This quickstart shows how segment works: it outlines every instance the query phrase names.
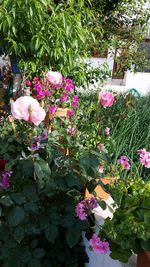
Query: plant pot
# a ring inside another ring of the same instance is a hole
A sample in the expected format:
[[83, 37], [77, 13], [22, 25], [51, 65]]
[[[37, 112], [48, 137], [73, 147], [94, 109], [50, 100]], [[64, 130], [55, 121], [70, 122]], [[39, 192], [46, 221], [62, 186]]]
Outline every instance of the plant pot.
[[137, 259], [137, 267], [150, 267], [150, 251], [144, 251], [140, 253], [139, 252]]
[[[100, 185], [97, 185], [94, 191], [95, 191], [96, 195], [96, 197], [102, 199], [106, 200], [108, 199], [110, 195], [106, 192], [105, 191]], [[106, 177], [102, 178], [98, 178], [97, 181], [99, 181], [100, 180], [104, 185], [113, 183], [117, 180], [116, 179], [115, 177]], [[90, 194], [88, 190], [86, 189], [85, 193], [85, 197], [88, 198], [93, 196], [94, 195]]]
[[49, 119], [51, 120], [55, 117], [67, 117], [67, 113], [69, 109], [67, 108], [57, 108], [56, 112], [53, 114], [49, 114]]

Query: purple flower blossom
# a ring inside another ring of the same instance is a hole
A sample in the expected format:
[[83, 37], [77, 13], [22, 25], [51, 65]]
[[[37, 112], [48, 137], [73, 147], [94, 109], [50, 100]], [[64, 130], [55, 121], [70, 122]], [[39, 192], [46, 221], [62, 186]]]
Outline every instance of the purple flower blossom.
[[36, 144], [32, 144], [31, 147], [31, 151], [35, 151], [39, 150], [40, 146], [40, 143], [38, 141]]
[[122, 165], [123, 168], [129, 170], [131, 166], [130, 166], [128, 157], [126, 156], [121, 156], [120, 159], [117, 160], [118, 163]]
[[2, 178], [0, 182], [0, 187], [6, 189], [9, 187], [10, 187], [10, 182], [9, 178], [11, 177], [12, 173], [12, 171], [4, 171], [1, 175]]
[[105, 254], [109, 252], [109, 243], [105, 241], [101, 241], [99, 237], [98, 238], [97, 234], [94, 233], [92, 237], [89, 241], [90, 248], [96, 253], [101, 253]]
[[55, 105], [51, 105], [49, 109], [50, 113], [53, 113], [51, 114], [55, 113], [56, 109], [56, 106]]
[[77, 218], [78, 216], [80, 220], [86, 220], [87, 217], [89, 212], [92, 212], [90, 211], [98, 206], [97, 200], [93, 197], [90, 197], [92, 198], [82, 200], [82, 201], [78, 203], [75, 210], [76, 212]]
[[47, 138], [47, 130], [45, 128], [42, 134], [42, 139], [44, 142]]

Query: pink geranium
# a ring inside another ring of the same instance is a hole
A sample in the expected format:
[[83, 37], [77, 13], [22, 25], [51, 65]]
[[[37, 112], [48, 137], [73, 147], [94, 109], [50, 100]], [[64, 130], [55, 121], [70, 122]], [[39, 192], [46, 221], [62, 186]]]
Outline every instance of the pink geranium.
[[138, 154], [140, 158], [139, 159], [140, 163], [147, 168], [150, 168], [150, 152], [146, 151], [145, 147], [144, 149], [141, 149], [137, 151]]
[[105, 254], [109, 252], [109, 243], [105, 241], [101, 241], [99, 237], [98, 238], [97, 234], [94, 233], [92, 237], [89, 241], [89, 244], [92, 250], [96, 253], [101, 253]]
[[26, 121], [31, 122], [37, 126], [44, 120], [46, 114], [44, 110], [40, 105], [38, 101], [30, 96], [23, 96], [19, 98], [14, 102], [12, 102], [11, 107], [11, 112], [14, 118], [18, 119], [22, 120], [21, 119]]
[[57, 84], [58, 84], [62, 81], [62, 77], [61, 73], [52, 71], [48, 71], [48, 74], [47, 72], [46, 77], [47, 81], [54, 85]]
[[114, 95], [110, 92], [106, 92], [108, 91], [104, 92], [101, 92], [99, 95], [99, 103], [104, 107], [111, 107], [113, 104], [115, 100]]

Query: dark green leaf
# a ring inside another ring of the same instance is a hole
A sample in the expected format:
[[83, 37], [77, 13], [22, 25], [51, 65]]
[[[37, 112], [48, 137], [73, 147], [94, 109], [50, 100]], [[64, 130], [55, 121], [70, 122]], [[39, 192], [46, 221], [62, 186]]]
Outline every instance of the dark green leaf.
[[24, 230], [22, 227], [17, 227], [14, 232], [14, 239], [18, 242], [20, 243], [23, 239], [25, 235]]
[[44, 232], [45, 232], [45, 235], [48, 240], [52, 243], [54, 243], [55, 240], [58, 235], [58, 230], [57, 226], [56, 226], [52, 224], [50, 225], [46, 228]]
[[17, 206], [13, 208], [8, 214], [8, 221], [10, 226], [16, 226], [21, 223], [24, 219], [25, 213], [24, 215], [24, 211], [21, 207]]

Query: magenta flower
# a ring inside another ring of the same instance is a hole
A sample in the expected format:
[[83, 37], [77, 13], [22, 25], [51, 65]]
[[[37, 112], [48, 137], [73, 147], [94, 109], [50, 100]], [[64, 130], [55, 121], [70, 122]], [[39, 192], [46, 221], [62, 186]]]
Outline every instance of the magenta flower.
[[31, 122], [37, 126], [44, 120], [46, 114], [44, 110], [40, 105], [38, 101], [30, 96], [23, 96], [19, 98], [16, 101], [11, 103], [11, 112], [14, 118], [22, 120], [20, 119], [22, 119], [26, 121]]
[[54, 85], [57, 84], [59, 84], [62, 80], [62, 76], [59, 72], [49, 71], [48, 72], [46, 75], [46, 77], [47, 81]]
[[92, 237], [89, 241], [90, 248], [96, 253], [101, 253], [105, 254], [109, 252], [110, 248], [109, 247], [109, 243], [105, 241], [101, 241], [99, 237], [98, 238], [97, 234], [94, 233]]
[[42, 84], [40, 83], [38, 83], [34, 85], [35, 90], [36, 88], [37, 93], [41, 92], [42, 90]]
[[26, 86], [30, 87], [31, 85], [32, 84], [30, 80], [26, 80]]
[[69, 110], [67, 111], [67, 115], [70, 119], [70, 117], [74, 116], [74, 110]]
[[49, 109], [50, 113], [53, 113], [51, 114], [55, 113], [56, 109], [56, 106], [55, 105], [51, 105]]
[[84, 201], [83, 203], [82, 201], [78, 203], [75, 210], [77, 217], [81, 220], [86, 220], [87, 218], [87, 214], [85, 208]]
[[10, 182], [9, 178], [11, 177], [12, 173], [12, 171], [4, 171], [1, 176], [2, 176], [2, 178], [0, 182], [0, 187], [6, 189], [9, 187], [10, 187]]
[[72, 104], [72, 106], [73, 108], [77, 108], [78, 106], [79, 99], [78, 96], [75, 95], [71, 98], [73, 99]]
[[106, 92], [108, 91], [104, 92], [101, 92], [99, 95], [99, 103], [104, 107], [111, 107], [113, 104], [115, 100], [114, 95], [110, 92]]
[[60, 102], [67, 102], [68, 100], [68, 94], [64, 94], [60, 96]]
[[110, 134], [110, 128], [106, 127], [104, 131], [106, 136], [109, 136]]
[[40, 146], [40, 143], [38, 141], [36, 144], [32, 144], [31, 147], [31, 151], [35, 151], [39, 150]]
[[45, 91], [44, 92], [45, 97], [47, 97], [51, 95], [51, 92], [47, 90]]
[[82, 201], [78, 203], [75, 210], [76, 212], [77, 218], [78, 216], [80, 220], [86, 220], [88, 215], [91, 211], [93, 209], [97, 207], [98, 205], [97, 201], [94, 197], [90, 197], [92, 198], [82, 200]]
[[126, 156], [121, 156], [120, 159], [117, 160], [118, 163], [122, 165], [123, 168], [129, 170], [131, 166], [130, 166], [128, 157]]

